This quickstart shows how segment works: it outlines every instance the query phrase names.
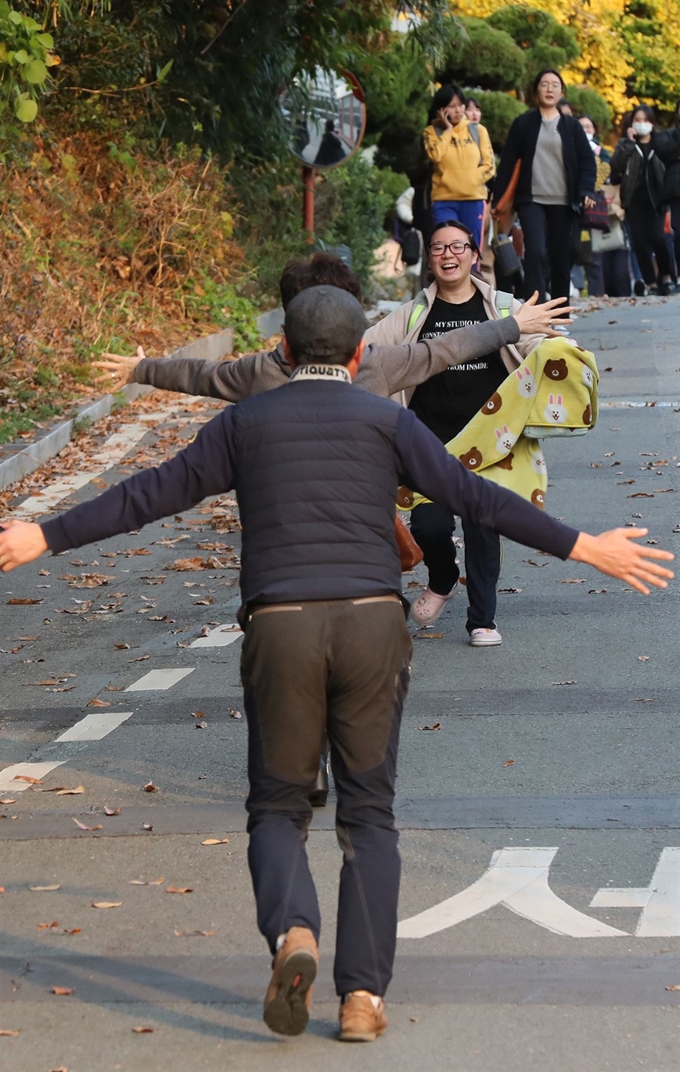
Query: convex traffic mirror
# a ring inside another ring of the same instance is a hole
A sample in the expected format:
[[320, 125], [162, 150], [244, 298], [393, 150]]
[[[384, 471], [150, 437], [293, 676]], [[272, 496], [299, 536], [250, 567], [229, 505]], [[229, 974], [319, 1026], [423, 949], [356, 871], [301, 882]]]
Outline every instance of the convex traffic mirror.
[[279, 101], [285, 124], [289, 149], [307, 167], [326, 169], [340, 165], [357, 151], [363, 138], [366, 124], [366, 110], [363, 90], [355, 76], [348, 72], [329, 72], [317, 67], [314, 76], [300, 76], [281, 94]]

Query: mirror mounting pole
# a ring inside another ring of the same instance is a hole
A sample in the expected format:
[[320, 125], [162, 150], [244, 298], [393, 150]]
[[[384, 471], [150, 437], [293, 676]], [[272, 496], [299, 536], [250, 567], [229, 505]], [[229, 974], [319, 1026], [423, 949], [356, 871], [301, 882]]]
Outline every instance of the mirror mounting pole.
[[307, 233], [307, 242], [311, 245], [314, 241], [314, 167], [303, 166], [302, 170], [303, 182], [303, 225]]

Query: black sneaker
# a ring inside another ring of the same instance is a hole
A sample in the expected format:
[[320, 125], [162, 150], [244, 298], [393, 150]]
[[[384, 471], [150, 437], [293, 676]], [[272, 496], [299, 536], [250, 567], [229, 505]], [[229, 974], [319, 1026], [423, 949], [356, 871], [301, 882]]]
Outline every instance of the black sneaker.
[[658, 285], [657, 292], [659, 296], [669, 296], [673, 293], [675, 293], [675, 289], [670, 282], [660, 282]]
[[634, 283], [633, 289], [635, 296], [642, 297], [647, 296], [648, 292], [647, 284], [641, 279], [637, 279]]
[[310, 802], [314, 808], [326, 807], [329, 790], [329, 781], [327, 765], [327, 757], [323, 752], [320, 759], [320, 765], [315, 786], [310, 795]]

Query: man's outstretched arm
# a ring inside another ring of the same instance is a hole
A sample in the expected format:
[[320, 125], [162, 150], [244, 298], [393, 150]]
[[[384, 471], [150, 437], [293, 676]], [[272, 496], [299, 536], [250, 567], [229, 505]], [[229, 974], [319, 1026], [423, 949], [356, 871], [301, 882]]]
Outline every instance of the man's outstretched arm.
[[101, 495], [43, 523], [9, 522], [0, 535], [0, 570], [5, 572], [34, 560], [47, 549], [57, 553], [140, 528], [154, 520], [186, 510], [208, 496], [228, 491], [234, 486], [235, 474], [232, 438], [232, 410], [225, 410], [202, 428], [193, 442], [170, 460], [155, 468], [147, 469], [116, 485]]
[[113, 390], [130, 383], [148, 384], [160, 389], [223, 399], [230, 402], [239, 402], [253, 394], [282, 385], [287, 380], [289, 371], [275, 351], [263, 351], [234, 360], [202, 360], [178, 355], [155, 359], [146, 358], [140, 346], [135, 357], [106, 353], [92, 365], [105, 372], [100, 381]]
[[466, 469], [410, 411], [402, 410], [399, 415], [395, 445], [402, 475], [408, 486], [444, 506], [521, 544], [548, 552], [564, 560], [568, 558], [591, 565], [602, 572], [621, 579], [644, 594], [649, 594], [648, 585], [665, 588], [673, 573], [649, 559], [671, 561], [674, 557], [671, 553], [631, 542], [636, 538], [648, 534], [646, 529], [619, 528], [593, 536], [563, 524], [518, 495]]

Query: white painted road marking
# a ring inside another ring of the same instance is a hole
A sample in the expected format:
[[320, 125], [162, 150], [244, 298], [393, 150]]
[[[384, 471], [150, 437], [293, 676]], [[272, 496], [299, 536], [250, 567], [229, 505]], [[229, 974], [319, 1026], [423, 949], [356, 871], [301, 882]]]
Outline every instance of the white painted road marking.
[[662, 852], [650, 884], [648, 888], [621, 888], [605, 887], [600, 889], [591, 902], [591, 907], [640, 907], [642, 911], [635, 933], [637, 937], [659, 937], [680, 936], [680, 847], [665, 847]]
[[88, 714], [56, 739], [55, 743], [61, 743], [73, 741], [94, 741], [103, 739], [131, 716], [133, 711], [123, 712], [97, 713]]
[[629, 935], [572, 908], [551, 890], [548, 883], [549, 869], [558, 849], [553, 847], [518, 848], [507, 847], [494, 853], [489, 868], [479, 880], [465, 890], [428, 910], [399, 923], [398, 938], [422, 938], [441, 931], [480, 914], [497, 905], [503, 905], [519, 915], [556, 934], [573, 937], [609, 937]]
[[219, 647], [226, 646], [231, 644], [242, 637], [243, 633], [240, 627], [234, 624], [221, 625], [211, 630], [207, 635], [199, 637], [190, 644], [190, 648]]
[[126, 692], [137, 691], [160, 691], [169, 689], [181, 680], [193, 672], [195, 668], [188, 668], [184, 669], [160, 669], [150, 671], [134, 683], [127, 687]]
[[10, 791], [14, 793], [22, 792], [30, 788], [30, 782], [15, 780], [16, 776], [24, 776], [40, 780], [56, 767], [63, 765], [64, 761], [55, 761], [53, 762], [27, 762], [16, 764], [0, 771], [0, 791]]

